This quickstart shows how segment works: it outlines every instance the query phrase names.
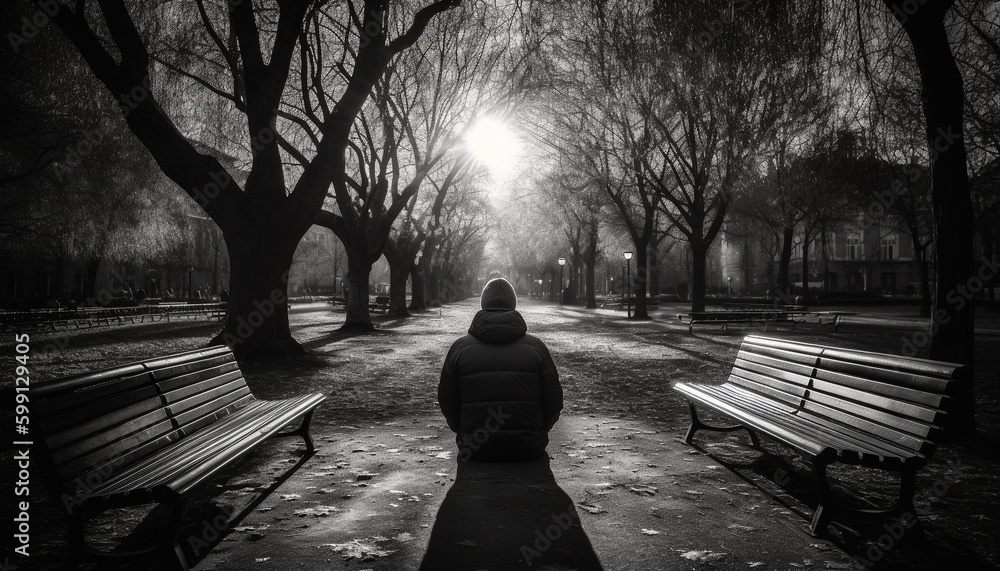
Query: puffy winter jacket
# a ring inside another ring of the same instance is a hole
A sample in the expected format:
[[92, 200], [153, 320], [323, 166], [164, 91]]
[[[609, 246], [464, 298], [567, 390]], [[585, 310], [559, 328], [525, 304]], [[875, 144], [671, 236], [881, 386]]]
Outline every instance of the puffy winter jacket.
[[548, 432], [557, 421], [562, 407], [562, 390], [554, 363], [548, 350], [541, 340], [529, 334], [522, 316], [516, 311], [483, 310], [476, 314], [468, 334], [455, 342], [448, 353], [442, 370], [438, 393], [440, 406], [449, 426], [456, 434], [460, 460], [505, 461], [529, 460], [543, 456], [548, 440]]

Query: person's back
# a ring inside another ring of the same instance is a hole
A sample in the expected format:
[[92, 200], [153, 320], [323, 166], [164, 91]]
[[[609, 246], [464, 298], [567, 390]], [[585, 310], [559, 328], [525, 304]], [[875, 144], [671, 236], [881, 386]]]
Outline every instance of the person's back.
[[562, 406], [562, 390], [554, 363], [545, 345], [540, 339], [526, 333], [526, 324], [516, 309], [516, 298], [513, 288], [505, 279], [494, 279], [485, 286], [481, 299], [482, 311], [477, 313], [467, 335], [454, 343], [445, 360], [438, 391], [439, 404], [450, 428], [456, 433], [460, 460], [505, 461], [531, 460], [544, 455], [549, 431], [558, 419]]

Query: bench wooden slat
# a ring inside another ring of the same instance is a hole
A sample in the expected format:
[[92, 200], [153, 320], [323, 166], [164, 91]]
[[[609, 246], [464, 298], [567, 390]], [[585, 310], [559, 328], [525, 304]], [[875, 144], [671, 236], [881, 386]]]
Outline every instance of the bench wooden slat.
[[[856, 388], [822, 380], [813, 380], [812, 386], [817, 392], [826, 393], [852, 402], [861, 403], [872, 410], [890, 412], [906, 419], [914, 419], [921, 422], [940, 426], [946, 413], [939, 408], [933, 408], [881, 396], [873, 391], [860, 390]], [[831, 401], [823, 401], [827, 404], [831, 404]]]
[[765, 346], [757, 346], [753, 345], [747, 346], [745, 341], [743, 349], [754, 354], [767, 356], [779, 360], [813, 366], [818, 362], [818, 354], [816, 355], [797, 353], [784, 349]]
[[895, 457], [900, 455], [913, 456], [912, 452], [901, 449], [887, 450], [880, 442], [857, 438], [853, 435], [834, 430], [829, 426], [821, 426], [814, 423], [806, 423], [794, 415], [798, 412], [798, 407], [791, 409], [774, 406], [773, 402], [750, 393], [743, 393], [735, 387], [728, 391], [720, 390], [726, 387], [704, 387], [706, 391], [725, 401], [730, 402], [733, 406], [743, 408], [768, 419], [769, 421], [800, 433], [805, 437], [810, 439], [818, 446], [825, 446], [834, 450], [838, 456], [853, 454], [859, 458], [864, 455], [878, 456], [882, 460], [888, 457]]
[[738, 359], [733, 368], [733, 372], [740, 371], [749, 374], [758, 374], [782, 381], [789, 385], [804, 388], [808, 386], [810, 382], [810, 376], [787, 370], [745, 361]]
[[[925, 439], [867, 419], [817, 402], [806, 400], [803, 406], [803, 410], [799, 414], [805, 416], [810, 413], [815, 417], [832, 420], [890, 441], [896, 442], [910, 449], [918, 451], [922, 454], [926, 454], [930, 443]], [[935, 431], [929, 427], [927, 437], [933, 436]]]
[[[838, 455], [842, 455], [846, 451], [892, 457], [908, 458], [919, 455], [919, 452], [896, 443], [878, 439], [857, 431], [850, 427], [827, 421], [818, 422], [797, 405], [789, 417], [784, 419], [792, 426], [800, 426], [804, 429], [817, 434], [823, 434], [838, 450]], [[733, 392], [739, 392], [742, 388], [734, 387]], [[780, 413], [781, 411], [771, 406], [772, 411]]]
[[120, 378], [144, 373], [145, 369], [140, 362], [104, 370], [41, 383], [34, 383], [32, 387], [32, 396], [40, 402], [64, 394], [83, 389], [111, 381], [116, 381]]
[[776, 406], [774, 402], [752, 395], [740, 394], [737, 388], [727, 391], [724, 386], [717, 387], [699, 384], [698, 388], [707, 391], [722, 401], [728, 402], [735, 407], [751, 408], [757, 414], [766, 416], [770, 421], [794, 431], [799, 431], [813, 439], [817, 446], [825, 444], [836, 451], [837, 456], [852, 456], [859, 460], [865, 455], [879, 457], [880, 462], [894, 459], [905, 460], [920, 456], [918, 452], [894, 444], [869, 437], [848, 428], [828, 422], [800, 416], [801, 412], [795, 408]]
[[801, 363], [771, 357], [761, 353], [756, 353], [742, 349], [738, 352], [735, 364], [738, 365], [745, 362], [752, 363], [777, 369], [785, 370], [807, 376], [812, 375], [815, 370], [815, 362]]
[[312, 409], [327, 397], [315, 394], [301, 397], [295, 400], [282, 401], [282, 406], [272, 414], [267, 426], [260, 429], [257, 434], [247, 438], [240, 444], [226, 449], [225, 454], [215, 456], [208, 462], [200, 464], [195, 471], [186, 472], [183, 477], [170, 483], [169, 487], [176, 495], [184, 495], [198, 486], [228, 464], [244, 456], [252, 450], [257, 439], [268, 438], [280, 431], [295, 419], [300, 417], [308, 411]]
[[180, 401], [169, 407], [171, 416], [178, 425], [184, 425], [198, 418], [211, 415], [228, 407], [237, 401], [251, 394], [248, 387], [240, 381], [236, 381], [226, 386]]
[[[234, 411], [203, 430], [182, 438], [168, 449], [163, 450], [129, 467], [110, 480], [100, 489], [100, 493], [108, 496], [127, 493], [135, 489], [150, 489], [169, 479], [172, 475], [180, 473], [201, 462], [207, 453], [213, 450], [221, 450], [239, 438], [243, 431], [252, 431], [262, 425], [263, 421], [257, 418], [284, 401], [255, 401], [243, 409]], [[242, 411], [243, 415], [233, 414]]]
[[[65, 482], [73, 479], [75, 475], [92, 470], [96, 467], [113, 461], [129, 454], [141, 448], [143, 452], [147, 454], [165, 446], [178, 437], [172, 422], [168, 420], [164, 420], [156, 424], [150, 425], [139, 431], [101, 448], [97, 449], [86, 455], [61, 464], [55, 471], [60, 481]], [[160, 440], [161, 436], [169, 436]], [[157, 444], [150, 445], [151, 441]]]
[[50, 435], [45, 436], [45, 443], [50, 450], [59, 451], [72, 443], [74, 448], [85, 450], [98, 447], [124, 435], [132, 433], [137, 422], [141, 424], [143, 421], [156, 422], [167, 417], [166, 412], [161, 410], [159, 415], [153, 414], [162, 406], [158, 395], [125, 408], [119, 409], [102, 415], [88, 422], [72, 426]]
[[745, 372], [739, 373], [734, 371], [729, 378], [729, 383], [747, 388], [755, 392], [766, 395], [771, 398], [784, 401], [789, 404], [796, 405], [800, 403], [806, 392], [805, 387], [798, 387], [793, 391], [790, 387], [782, 386], [782, 382], [760, 375]]
[[[58, 395], [47, 397], [36, 395], [34, 387], [31, 394], [38, 399], [33, 405], [32, 410], [33, 414], [46, 418], [54, 417], [65, 411], [78, 409], [94, 402], [147, 385], [149, 381], [148, 373], [142, 372], [134, 375], [127, 375], [110, 382], [103, 380], [98, 385], [80, 388]], [[50, 395], [54, 394], [49, 390]]]
[[199, 349], [181, 353], [174, 354], [160, 358], [149, 360], [143, 363], [148, 370], [167, 369], [173, 366], [193, 364], [195, 366], [200, 366], [199, 362], [215, 357], [223, 357], [223, 361], [234, 360], [231, 350], [225, 346], [221, 346], [203, 349]]
[[188, 436], [199, 431], [203, 428], [235, 412], [241, 411], [244, 407], [258, 402], [251, 393], [242, 397], [225, 407], [218, 409], [211, 413], [190, 421], [180, 426], [179, 430], [182, 436]]
[[153, 373], [155, 379], [157, 379], [156, 385], [160, 391], [166, 393], [177, 389], [184, 386], [196, 383], [227, 373], [234, 371], [239, 371], [238, 363], [234, 361], [226, 361], [209, 368], [204, 368], [170, 377], [155, 374], [159, 371]]
[[230, 355], [218, 355], [196, 360], [173, 364], [169, 366], [153, 369], [149, 372], [156, 381], [163, 382], [176, 378], [206, 370], [211, 371], [218, 367], [224, 366], [230, 363], [235, 363], [235, 359]]
[[274, 431], [268, 432], [269, 423], [282, 422], [275, 430], [281, 428], [296, 416], [283, 416], [296, 405], [297, 399], [292, 401], [256, 401], [253, 405], [237, 411], [189, 437], [184, 438], [174, 446], [124, 472], [100, 490], [103, 495], [121, 494], [137, 488], [149, 489], [160, 486], [196, 469], [217, 456], [224, 456], [228, 449], [241, 443], [258, 442], [269, 438]]
[[805, 451], [811, 455], [816, 456], [822, 454], [828, 446], [818, 445], [812, 441], [804, 438], [799, 434], [787, 428], [765, 420], [745, 410], [730, 406], [726, 401], [720, 400], [717, 396], [699, 392], [685, 390], [686, 386], [682, 383], [678, 383], [675, 389], [691, 399], [707, 405], [716, 410], [723, 410], [731, 417], [740, 422], [766, 432], [773, 437], [782, 442], [797, 449]]
[[[94, 401], [87, 399], [74, 409], [65, 411], [55, 416], [41, 414], [44, 433], [58, 433], [105, 415], [110, 415], [123, 411], [127, 414], [137, 415], [149, 410], [150, 402], [154, 406], [159, 402], [158, 393], [156, 387], [147, 385], [123, 392], [110, 397]], [[134, 407], [136, 412], [131, 413]]]
[[214, 374], [220, 371], [214, 370], [201, 371], [184, 377], [191, 377], [186, 384], [178, 385], [171, 383], [174, 388], [167, 389], [163, 388], [166, 383], [156, 383], [162, 393], [162, 398], [165, 404], [170, 405], [187, 398], [209, 392], [243, 379], [242, 372], [238, 369], [225, 371], [221, 374]]
[[955, 364], [917, 358], [889, 355], [857, 350], [850, 350], [830, 347], [824, 350], [823, 357], [830, 360], [828, 368], [837, 368], [852, 365], [866, 365], [878, 369], [911, 373], [919, 379], [929, 379], [936, 376], [939, 382], [925, 384], [921, 383], [915, 387], [924, 390], [944, 391], [948, 379], [954, 378], [956, 371], [965, 367]]
[[[855, 388], [859, 390], [884, 396], [893, 399], [902, 400], [935, 408], [942, 408], [947, 397], [943, 390], [939, 392], [932, 392], [895, 384], [890, 371], [883, 371], [887, 374], [880, 375], [881, 381], [857, 376], [857, 373], [863, 373], [868, 372], [866, 368], [853, 369], [851, 373], [821, 369], [816, 372], [816, 378], [824, 381]], [[905, 375], [910, 379], [910, 375]]]

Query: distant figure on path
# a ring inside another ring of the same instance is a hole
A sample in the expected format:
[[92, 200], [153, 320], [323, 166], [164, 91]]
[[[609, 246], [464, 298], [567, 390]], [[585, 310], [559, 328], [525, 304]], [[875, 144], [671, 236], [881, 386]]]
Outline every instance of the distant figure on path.
[[526, 333], [527, 327], [522, 317], [516, 310], [516, 295], [512, 286], [507, 280], [499, 278], [488, 281], [481, 295], [481, 310], [474, 317], [468, 333], [453, 344], [445, 360], [438, 390], [439, 404], [449, 426], [456, 434], [460, 461], [525, 461], [544, 457], [549, 432], [558, 419], [563, 405], [563, 395], [555, 365], [547, 348], [541, 340]]

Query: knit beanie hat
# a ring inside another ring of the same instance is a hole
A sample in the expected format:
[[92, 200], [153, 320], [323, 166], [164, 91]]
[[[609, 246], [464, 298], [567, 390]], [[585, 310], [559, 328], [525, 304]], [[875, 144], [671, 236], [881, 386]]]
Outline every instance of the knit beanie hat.
[[485, 310], [515, 310], [517, 299], [513, 286], [505, 279], [501, 278], [497, 278], [489, 281], [484, 288], [481, 295], [481, 307]]

